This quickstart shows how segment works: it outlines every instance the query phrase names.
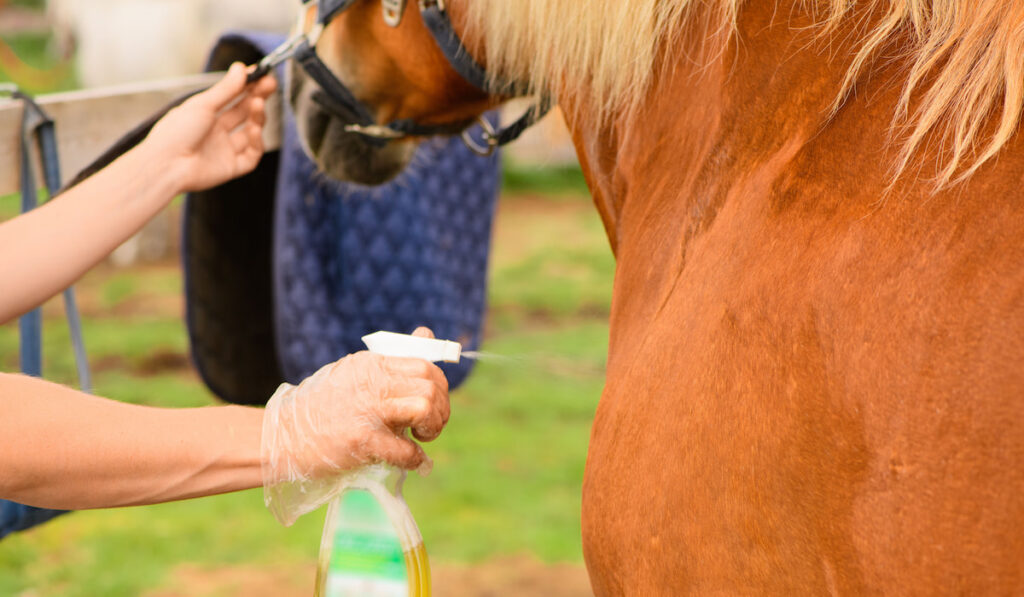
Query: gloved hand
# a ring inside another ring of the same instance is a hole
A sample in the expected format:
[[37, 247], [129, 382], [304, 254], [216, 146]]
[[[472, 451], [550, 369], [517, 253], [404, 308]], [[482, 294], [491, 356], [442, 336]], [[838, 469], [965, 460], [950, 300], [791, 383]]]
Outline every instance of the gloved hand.
[[[430, 462], [420, 446], [406, 436], [405, 430], [410, 427], [416, 440], [431, 441], [440, 434], [449, 417], [448, 384], [441, 370], [433, 364], [419, 359], [387, 357], [360, 351], [325, 366], [297, 386], [282, 384], [267, 404], [262, 431], [262, 466], [266, 505], [284, 525], [289, 526], [300, 516], [315, 509], [333, 497], [344, 475], [364, 465], [384, 462], [406, 469], [429, 467]], [[433, 338], [429, 330], [420, 327], [414, 334]]]

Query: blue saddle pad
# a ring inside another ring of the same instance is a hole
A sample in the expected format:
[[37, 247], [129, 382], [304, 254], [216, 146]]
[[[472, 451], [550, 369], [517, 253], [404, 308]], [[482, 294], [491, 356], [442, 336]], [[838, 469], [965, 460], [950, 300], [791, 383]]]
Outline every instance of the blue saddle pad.
[[[408, 169], [390, 184], [373, 188], [327, 180], [300, 149], [293, 115], [286, 105], [281, 151], [268, 153], [254, 173], [211, 190], [192, 194], [186, 201], [183, 248], [186, 273], [187, 318], [194, 360], [207, 385], [226, 402], [262, 405], [281, 381], [299, 382], [321, 366], [363, 348], [361, 336], [380, 329], [408, 333], [421, 324], [431, 327], [438, 337], [459, 341], [468, 350], [479, 346], [485, 308], [488, 253], [499, 182], [499, 157], [477, 157], [457, 139], [433, 139], [422, 143]], [[253, 63], [284, 39], [276, 35], [239, 33], [223, 36], [212, 52], [207, 69], [222, 70], [235, 60]], [[453, 388], [470, 373], [471, 361], [443, 367]]]

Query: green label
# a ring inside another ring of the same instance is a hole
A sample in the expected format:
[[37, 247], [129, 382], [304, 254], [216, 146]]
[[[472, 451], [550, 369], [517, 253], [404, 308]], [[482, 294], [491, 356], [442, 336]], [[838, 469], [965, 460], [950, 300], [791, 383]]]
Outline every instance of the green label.
[[359, 594], [350, 591], [359, 588], [366, 593], [361, 594], [387, 595], [394, 594], [407, 595], [408, 587], [407, 573], [404, 552], [393, 524], [382, 507], [370, 492], [359, 489], [347, 490], [342, 496], [338, 510], [327, 581], [328, 595], [340, 595]]

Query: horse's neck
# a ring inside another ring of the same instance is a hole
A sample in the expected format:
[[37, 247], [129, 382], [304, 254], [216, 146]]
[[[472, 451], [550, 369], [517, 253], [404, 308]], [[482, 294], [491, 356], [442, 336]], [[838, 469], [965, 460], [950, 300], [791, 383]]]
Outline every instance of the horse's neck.
[[[631, 327], [655, 316], [671, 295], [690, 252], [723, 212], [731, 222], [756, 227], [755, 218], [773, 209], [776, 185], [801, 174], [793, 167], [793, 157], [819, 134], [828, 119], [828, 110], [840, 87], [847, 63], [822, 53], [823, 42], [816, 42], [809, 17], [802, 21], [798, 10], [771, 2], [751, 2], [740, 16], [737, 34], [725, 49], [705, 62], [693, 60], [694, 49], [680, 46], [663, 53], [669, 62], [637, 115], [594, 130], [583, 112], [569, 118], [579, 156], [620, 266], [616, 274], [615, 313], [628, 315]], [[856, 189], [830, 189], [831, 195], [814, 197], [814, 201], [844, 201], [842, 209], [861, 210], [854, 218], [866, 214], [885, 186], [890, 155], [885, 154], [888, 118], [896, 97], [884, 97], [877, 115], [856, 106], [848, 123], [850, 143], [878, 146], [877, 159], [861, 165]], [[819, 158], [815, 171], [805, 174], [828, 182], [833, 164]], [[835, 40], [831, 49], [837, 55], [852, 55], [852, 49]], [[839, 31], [833, 40], [854, 38]], [[803, 200], [814, 194], [807, 192], [794, 200]], [[617, 328], [613, 314], [613, 337]]]
[[[779, 4], [765, 0], [744, 4], [736, 34], [725, 51], [708, 61], [693, 60], [693, 48], [675, 47], [663, 52], [669, 62], [637, 115], [598, 128], [569, 102], [566, 111], [579, 155], [618, 261], [613, 302], [612, 339], [628, 355], [631, 339], [662, 314], [682, 280], [693, 293], [694, 280], [715, 272], [708, 263], [726, 264], [739, 246], [754, 253], [771, 251], [771, 245], [750, 249], [745, 238], [783, 238], [791, 245], [802, 243], [808, 259], [813, 249], [833, 255], [843, 239], [858, 243], [857, 230], [869, 235], [876, 255], [910, 254], [935, 242], [967, 252], [972, 244], [952, 239], [936, 240], [937, 231], [971, 230], [994, 245], [1024, 234], [1019, 188], [1024, 177], [1024, 136], [1019, 135], [965, 183], [933, 195], [929, 182], [942, 144], [930, 138], [915, 155], [916, 165], [889, 188], [899, 147], [889, 126], [896, 111], [907, 62], [881, 60], [858, 79], [856, 90], [832, 118], [829, 113], [867, 24], [853, 19], [829, 36], [820, 36], [797, 0]], [[798, 249], [786, 257], [797, 259]]]
[[[816, 42], [808, 21], [803, 21], [786, 7], [771, 2], [755, 2], [740, 16], [738, 33], [725, 48], [704, 59], [694, 60], [698, 47], [683, 40], [664, 52], [664, 74], [655, 84], [637, 115], [594, 129], [585, 111], [569, 117], [569, 125], [614, 250], [637, 225], [650, 234], [648, 218], [677, 227], [688, 221], [697, 228], [707, 212], [717, 210], [738, 176], [746, 176], [760, 164], [769, 163], [795, 150], [819, 130], [839, 89], [843, 72], [837, 64], [819, 51], [825, 44]], [[711, 38], [699, 40], [708, 48], [715, 46]], [[831, 50], [836, 53], [850, 50], [833, 44]], [[882, 131], [887, 121], [878, 123]]]

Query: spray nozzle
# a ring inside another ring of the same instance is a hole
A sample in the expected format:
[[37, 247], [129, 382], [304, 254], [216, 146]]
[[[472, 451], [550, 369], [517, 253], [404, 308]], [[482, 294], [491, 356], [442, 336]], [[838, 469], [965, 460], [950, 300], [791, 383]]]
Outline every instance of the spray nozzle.
[[378, 331], [361, 338], [370, 352], [387, 356], [418, 358], [434, 362], [440, 362], [459, 363], [462, 350], [461, 344], [447, 340], [426, 338], [384, 331]]

